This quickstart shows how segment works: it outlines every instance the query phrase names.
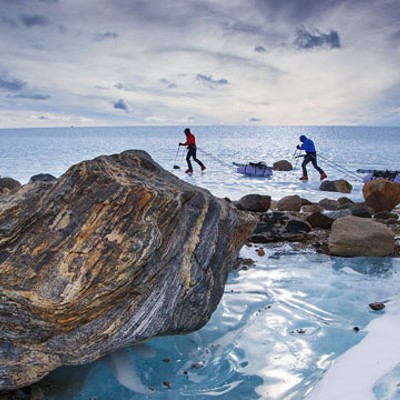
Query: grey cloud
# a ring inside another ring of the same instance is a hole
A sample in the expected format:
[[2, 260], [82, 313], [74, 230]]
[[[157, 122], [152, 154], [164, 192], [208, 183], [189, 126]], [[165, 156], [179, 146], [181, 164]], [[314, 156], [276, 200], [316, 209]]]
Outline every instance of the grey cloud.
[[47, 26], [51, 24], [50, 20], [45, 16], [41, 15], [33, 15], [24, 14], [20, 15], [20, 20], [25, 26], [29, 28], [37, 26], [42, 27], [43, 27]]
[[152, 27], [157, 26], [158, 28], [166, 26], [174, 26], [186, 30], [185, 28], [193, 26], [197, 21], [201, 21], [204, 17], [209, 18], [215, 14], [215, 7], [204, 1], [199, 2], [175, 1], [165, 1], [156, 3], [144, 0], [113, 0], [111, 5], [120, 13], [130, 16], [141, 23], [147, 24]]
[[167, 89], [176, 89], [178, 87], [177, 84], [174, 83], [165, 78], [163, 78], [158, 81], [167, 87]]
[[17, 78], [10, 76], [7, 71], [2, 71], [0, 74], [0, 90], [2, 90], [9, 93], [6, 98], [20, 98], [36, 100], [46, 100], [52, 97], [49, 95], [36, 92], [30, 88], [27, 82]]
[[51, 96], [46, 94], [37, 93], [27, 92], [23, 92], [16, 95], [9, 95], [6, 97], [11, 98], [18, 98], [36, 100], [46, 100], [51, 98]]
[[263, 46], [258, 46], [254, 48], [254, 51], [259, 53], [263, 53], [267, 51], [266, 50]]
[[11, 18], [2, 16], [0, 20], [2, 24], [6, 25], [13, 28], [17, 26], [17, 25], [16, 21]]
[[137, 89], [136, 87], [119, 82], [114, 85], [115, 88], [125, 91], [136, 91]]
[[[266, 16], [270, 20], [285, 20], [294, 21], [297, 23], [304, 23], [311, 19], [313, 20], [321, 15], [340, 7], [350, 1], [348, 0], [305, 0], [301, 1], [297, 0], [287, 0], [283, 1], [269, 0], [253, 0], [253, 7], [257, 8], [259, 12]], [[357, 4], [357, 0], [351, 0], [351, 2]], [[362, 4], [361, 1], [359, 7]]]
[[229, 22], [224, 24], [224, 28], [229, 31], [233, 31], [242, 33], [255, 34], [260, 34], [261, 30], [258, 26], [247, 23], [245, 23], [236, 21], [234, 22]]
[[59, 25], [58, 30], [59, 33], [62, 34], [66, 34], [68, 32], [68, 28], [64, 25]]
[[115, 109], [119, 109], [124, 111], [129, 112], [129, 107], [126, 102], [122, 99], [117, 100], [119, 101], [115, 101], [111, 103], [113, 104]]
[[[3, 3], [10, 5], [18, 5], [26, 3], [32, 3], [32, 0], [0, 0], [0, 4]], [[45, 3], [57, 3], [61, 0], [37, 0], [37, 1]]]
[[39, 51], [42, 51], [46, 49], [45, 45], [42, 43], [38, 42], [36, 43], [32, 43], [31, 47]]
[[400, 31], [398, 31], [392, 35], [392, 39], [395, 40], [396, 40], [400, 41]]
[[93, 36], [93, 41], [100, 42], [106, 40], [112, 39], [116, 39], [120, 36], [117, 34], [119, 33], [107, 31], [109, 32], [99, 33], [94, 33]]
[[255, 122], [261, 122], [262, 120], [261, 118], [255, 117], [251, 117], [250, 119], [249, 117], [247, 121], [250, 122], [254, 123]]
[[228, 80], [227, 80], [223, 78], [219, 79], [215, 79], [210, 75], [197, 74], [196, 79], [196, 80], [205, 82], [210, 83], [214, 85], [225, 85], [229, 84]]
[[2, 71], [0, 75], [0, 90], [15, 92], [16, 91], [20, 91], [28, 87], [28, 83], [24, 81], [17, 78], [11, 77], [10, 77], [8, 72], [6, 71]]
[[294, 45], [299, 49], [328, 48], [340, 48], [341, 44], [339, 36], [337, 32], [331, 29], [328, 33], [324, 33], [315, 28], [312, 32], [308, 30], [303, 26], [301, 26], [296, 29], [296, 37], [294, 43]]
[[[203, 57], [209, 57], [220, 61], [226, 63], [235, 63], [235, 65], [240, 65], [244, 67], [254, 68], [258, 70], [263, 70], [271, 76], [278, 78], [286, 72], [271, 65], [265, 65], [265, 63], [256, 62], [248, 58], [242, 57], [235, 54], [232, 54], [207, 50], [203, 48], [187, 47], [182, 47], [176, 46], [174, 47], [161, 47], [153, 48], [149, 53], [152, 55], [159, 55], [163, 53], [169, 53], [171, 57], [179, 57], [180, 54], [190, 54], [199, 55]], [[185, 77], [185, 74], [181, 75]]]

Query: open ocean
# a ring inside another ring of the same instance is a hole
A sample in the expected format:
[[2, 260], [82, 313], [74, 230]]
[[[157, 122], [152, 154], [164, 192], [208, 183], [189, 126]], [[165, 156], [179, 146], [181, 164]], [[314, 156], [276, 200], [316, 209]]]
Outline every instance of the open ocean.
[[[260, 258], [253, 248], [242, 248], [242, 256], [256, 259], [256, 264], [247, 270], [231, 272], [221, 303], [208, 324], [197, 332], [183, 336], [157, 338], [138, 346], [122, 350], [89, 365], [59, 368], [42, 381], [46, 399], [158, 399], [251, 399], [300, 400], [307, 397], [336, 359], [365, 338], [367, 334], [364, 328], [383, 313], [369, 311], [368, 303], [400, 299], [400, 260], [392, 258], [334, 258], [310, 252], [295, 252], [287, 245]], [[314, 140], [319, 156], [319, 163], [330, 179], [347, 179], [353, 186], [353, 192], [346, 196], [356, 201], [362, 201], [362, 175], [356, 173], [357, 168], [400, 170], [400, 128], [362, 127], [269, 127], [225, 126], [191, 127], [199, 146], [198, 156], [208, 167], [203, 174], [194, 162], [195, 174], [186, 176], [185, 150], [177, 145], [185, 140], [182, 127], [141, 127], [10, 129], [0, 129], [0, 174], [27, 183], [32, 175], [47, 172], [59, 177], [73, 164], [105, 154], [110, 154], [130, 149], [145, 149], [158, 163], [184, 180], [207, 189], [217, 196], [237, 200], [243, 195], [257, 193], [269, 195], [276, 200], [293, 193], [313, 201], [344, 196], [339, 193], [320, 192], [318, 173], [309, 165], [309, 182], [299, 182], [301, 160], [293, 159], [299, 135], [304, 134]], [[231, 162], [265, 161], [269, 166], [282, 158], [292, 162], [296, 169], [289, 172], [275, 172], [272, 179], [244, 177], [235, 172]], [[371, 387], [375, 398], [381, 400], [400, 400], [400, 358], [397, 367], [376, 378]]]

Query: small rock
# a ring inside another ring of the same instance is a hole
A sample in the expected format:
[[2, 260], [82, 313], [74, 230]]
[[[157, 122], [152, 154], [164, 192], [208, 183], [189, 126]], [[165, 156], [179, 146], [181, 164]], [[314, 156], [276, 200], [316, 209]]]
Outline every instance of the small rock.
[[373, 311], [380, 311], [384, 309], [385, 307], [385, 305], [383, 303], [379, 302], [372, 302], [374, 303], [370, 303], [369, 306]]
[[343, 206], [347, 204], [354, 204], [354, 201], [346, 197], [342, 197], [337, 200], [341, 206]]
[[357, 326], [356, 325], [353, 329], [354, 332], [358, 333], [360, 330], [361, 329]]
[[255, 264], [255, 260], [254, 260], [250, 258], [244, 258], [246, 259], [242, 259], [241, 258], [240, 263], [246, 266], [251, 266]]
[[43, 174], [37, 174], [33, 176], [30, 178], [30, 182], [36, 182], [40, 181], [45, 182], [49, 182], [53, 181], [57, 179], [56, 177], [50, 174], [46, 173], [41, 173]]
[[355, 203], [350, 205], [349, 208], [353, 216], [355, 216], [365, 218], [371, 218], [372, 216], [369, 207], [366, 206], [365, 203], [361, 202], [363, 203]]
[[326, 210], [337, 210], [340, 208], [340, 204], [337, 200], [333, 200], [325, 198], [321, 200], [320, 200], [318, 204], [321, 207]]
[[171, 389], [172, 387], [171, 383], [168, 381], [164, 381], [163, 384], [166, 388]]
[[314, 212], [306, 218], [307, 221], [313, 228], [330, 229], [334, 220], [334, 219], [320, 212]]
[[345, 193], [350, 193], [352, 189], [352, 185], [344, 179], [339, 179], [341, 180], [336, 180], [332, 181], [326, 180], [322, 182], [319, 188], [322, 191], [338, 192]]
[[21, 185], [22, 184], [18, 181], [12, 178], [6, 177], [2, 178], [0, 178], [0, 192], [6, 193], [14, 189], [16, 189], [20, 187]]
[[256, 212], [266, 212], [270, 208], [271, 202], [271, 197], [266, 195], [252, 194], [248, 194], [250, 195], [243, 196], [239, 201], [235, 202], [236, 207], [241, 210], [251, 211]]
[[283, 211], [299, 211], [302, 205], [302, 201], [300, 197], [297, 195], [294, 195], [290, 196], [286, 196], [281, 199], [277, 202], [277, 206], [278, 210]]
[[261, 256], [259, 257], [265, 256], [266, 253], [265, 253], [264, 249], [258, 249], [257, 252], [258, 256]]
[[277, 171], [291, 171], [293, 170], [293, 166], [289, 161], [285, 160], [281, 160], [276, 162], [273, 164], [273, 169]]
[[310, 213], [322, 212], [323, 210], [323, 208], [317, 204], [313, 204], [311, 205], [303, 205], [300, 210], [301, 213]]

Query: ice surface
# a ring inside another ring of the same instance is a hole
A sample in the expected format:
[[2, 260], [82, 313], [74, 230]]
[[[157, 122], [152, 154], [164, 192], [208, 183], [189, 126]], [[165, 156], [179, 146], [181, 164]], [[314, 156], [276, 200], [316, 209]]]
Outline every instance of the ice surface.
[[[320, 389], [332, 393], [341, 386], [330, 374], [347, 374], [350, 366], [353, 374], [340, 398], [353, 400], [366, 398], [392, 400], [399, 399], [400, 357], [394, 340], [398, 331], [398, 300], [400, 296], [400, 260], [387, 258], [333, 258], [309, 252], [299, 253], [284, 245], [263, 257], [257, 255], [255, 246], [242, 248], [241, 257], [255, 259], [256, 265], [230, 274], [222, 301], [208, 324], [198, 332], [183, 336], [158, 338], [148, 342], [145, 346], [134, 346], [86, 366], [61, 368], [51, 374], [42, 382], [47, 399], [188, 399], [192, 398], [296, 400], [310, 398], [326, 399], [316, 395]], [[198, 157], [207, 165], [207, 170], [201, 174], [196, 164], [194, 175], [186, 176], [185, 151], [180, 149], [177, 157], [178, 142], [184, 140], [183, 127], [30, 129], [26, 130], [0, 130], [0, 174], [27, 182], [32, 175], [46, 172], [59, 176], [72, 164], [104, 154], [109, 154], [129, 149], [147, 150], [157, 162], [184, 180], [208, 189], [215, 195], [236, 200], [249, 193], [268, 194], [275, 200], [292, 193], [313, 200], [346, 196], [358, 201], [362, 200], [362, 182], [353, 175], [357, 169], [399, 169], [400, 128], [314, 127], [192, 127], [199, 144]], [[347, 179], [354, 186], [351, 194], [320, 192], [317, 172], [309, 167], [310, 182], [298, 182], [301, 172], [293, 157], [299, 134], [313, 138], [321, 155], [320, 164], [327, 172], [329, 179]], [[293, 172], [275, 172], [272, 179], [250, 178], [235, 173], [232, 162], [264, 161], [269, 165], [281, 159], [288, 159], [298, 168]], [[365, 357], [371, 355], [375, 361], [388, 350], [392, 360], [379, 359], [379, 371], [372, 368]], [[381, 312], [372, 312], [367, 305], [374, 301], [387, 301], [387, 308]], [[172, 169], [175, 164], [181, 167], [177, 170]], [[383, 347], [375, 350], [377, 344]]]
[[322, 382], [312, 391], [309, 400], [335, 400], [339, 398], [348, 398], [354, 400], [370, 400], [395, 398], [395, 392], [391, 394], [383, 387], [383, 383], [378, 383], [380, 379], [392, 372], [399, 363], [400, 357], [400, 346], [398, 346], [398, 333], [400, 329], [400, 298], [386, 302], [387, 310], [383, 316], [370, 322], [365, 329], [368, 334], [362, 341], [338, 358], [323, 378]]
[[[126, 350], [120, 364], [110, 369], [101, 361], [88, 366], [59, 369], [44, 380], [53, 389], [48, 399], [108, 398], [135, 399], [186, 399], [193, 398], [204, 399], [214, 397], [224, 399], [301, 399], [306, 398], [336, 359], [372, 333], [369, 323], [384, 318], [387, 312], [372, 312], [367, 305], [374, 301], [386, 301], [399, 295], [400, 273], [400, 260], [356, 258], [350, 259], [334, 258], [312, 253], [292, 253], [269, 252], [263, 257], [257, 256], [256, 247], [245, 247], [240, 256], [254, 259], [257, 263], [246, 270], [231, 272], [221, 303], [209, 323], [198, 332], [182, 336], [158, 338], [147, 343], [153, 352], [136, 351], [134, 347]], [[392, 363], [366, 382], [366, 386], [382, 393], [393, 393], [396, 370], [390, 370], [397, 365]], [[358, 364], [357, 377], [363, 377], [363, 365]], [[393, 349], [393, 343], [385, 340], [378, 342]], [[145, 389], [152, 391], [150, 395], [142, 394]], [[76, 368], [85, 372], [77, 375]], [[381, 397], [393, 400], [397, 397]], [[396, 330], [391, 337], [395, 338]]]

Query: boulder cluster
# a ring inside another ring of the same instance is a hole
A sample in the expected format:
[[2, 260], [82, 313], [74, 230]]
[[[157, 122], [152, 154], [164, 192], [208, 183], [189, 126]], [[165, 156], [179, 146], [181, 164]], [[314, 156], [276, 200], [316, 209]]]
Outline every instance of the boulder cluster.
[[[364, 188], [365, 201], [357, 203], [345, 197], [336, 200], [326, 199], [313, 203], [294, 194], [273, 202], [270, 196], [250, 194], [235, 202], [214, 197], [210, 192], [184, 182], [155, 163], [147, 153], [140, 151], [129, 151], [99, 158], [72, 166], [60, 179], [46, 173], [33, 176], [28, 184], [23, 185], [11, 178], [0, 178], [0, 322], [0, 391], [23, 387], [37, 381], [59, 366], [88, 363], [116, 350], [156, 336], [186, 333], [200, 328], [208, 321], [220, 301], [229, 271], [237, 262], [239, 252], [245, 241], [273, 245], [279, 242], [291, 242], [301, 248], [312, 247], [327, 254], [342, 256], [399, 256], [400, 210], [395, 208], [400, 202], [400, 184], [382, 180], [367, 183]], [[352, 187], [344, 181], [325, 181], [321, 190], [349, 193]], [[281, 162], [275, 166], [276, 170], [290, 170], [291, 165]]]
[[[276, 202], [266, 195], [251, 194], [243, 197], [234, 204], [241, 210], [247, 210], [257, 215], [258, 223], [249, 240], [254, 243], [261, 243], [272, 246], [279, 242], [292, 242], [296, 247], [303, 248], [312, 247], [323, 253], [338, 256], [400, 256], [400, 223], [399, 218], [400, 210], [390, 208], [400, 203], [400, 191], [398, 197], [394, 197], [395, 190], [388, 191], [387, 186], [397, 190], [400, 185], [392, 182], [388, 185], [378, 181], [366, 186], [368, 189], [365, 202], [355, 202], [348, 198], [344, 197], [334, 200], [325, 198], [317, 203], [313, 203], [296, 195], [287, 196]], [[382, 187], [386, 188], [384, 193], [376, 192]], [[374, 207], [367, 205], [372, 203], [371, 196], [374, 200]], [[372, 187], [376, 188], [375, 192]]]

